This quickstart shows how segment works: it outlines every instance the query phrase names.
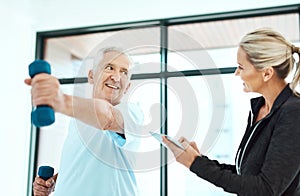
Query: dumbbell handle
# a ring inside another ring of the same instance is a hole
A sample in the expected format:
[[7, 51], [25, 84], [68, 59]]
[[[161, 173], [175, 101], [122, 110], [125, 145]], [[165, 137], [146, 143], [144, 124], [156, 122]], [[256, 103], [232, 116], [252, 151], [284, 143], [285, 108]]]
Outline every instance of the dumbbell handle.
[[[38, 105], [35, 110], [31, 112], [31, 119], [33, 124], [37, 127], [47, 126], [52, 124], [55, 120], [54, 110], [50, 107], [46, 105]], [[36, 60], [30, 64], [29, 67], [29, 74], [32, 79], [36, 74], [43, 73], [51, 74], [51, 70], [50, 65], [47, 61], [41, 60]]]

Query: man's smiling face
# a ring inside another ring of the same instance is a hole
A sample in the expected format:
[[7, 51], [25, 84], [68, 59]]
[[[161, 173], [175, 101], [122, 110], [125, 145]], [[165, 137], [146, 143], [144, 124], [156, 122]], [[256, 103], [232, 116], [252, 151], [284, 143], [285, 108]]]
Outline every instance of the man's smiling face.
[[104, 99], [114, 105], [118, 104], [123, 96], [127, 91], [130, 85], [128, 73], [131, 62], [129, 58], [124, 54], [117, 51], [109, 51], [104, 53], [103, 58], [95, 70], [89, 72], [89, 82], [94, 85], [93, 90], [93, 98], [99, 98]]

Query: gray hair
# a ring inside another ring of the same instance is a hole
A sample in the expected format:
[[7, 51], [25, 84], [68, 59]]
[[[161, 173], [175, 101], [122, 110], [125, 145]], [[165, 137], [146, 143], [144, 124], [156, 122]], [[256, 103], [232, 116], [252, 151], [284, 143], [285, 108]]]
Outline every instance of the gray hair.
[[94, 58], [93, 64], [93, 68], [92, 69], [94, 73], [99, 67], [100, 62], [103, 60], [104, 54], [111, 52], [116, 52], [120, 54], [115, 57], [117, 57], [121, 54], [126, 56], [128, 59], [130, 63], [129, 66], [128, 74], [128, 78], [130, 79], [132, 72], [131, 74], [131, 69], [133, 65], [133, 61], [130, 55], [124, 50], [120, 48], [114, 47], [106, 47], [108, 48], [103, 48], [98, 50]]
[[299, 83], [300, 79], [300, 73], [299, 62], [295, 64], [295, 59], [293, 55], [295, 52], [300, 56], [300, 49], [292, 44], [283, 37], [280, 33], [273, 30], [269, 28], [261, 28], [256, 30], [245, 35], [240, 42], [239, 45], [246, 52], [248, 59], [254, 66], [258, 70], [262, 70], [267, 67], [272, 66], [276, 73], [279, 78], [284, 79], [288, 76], [293, 69], [294, 65], [296, 66], [295, 70], [295, 74], [291, 83], [291, 87], [294, 93], [294, 94], [298, 94], [295, 89]]

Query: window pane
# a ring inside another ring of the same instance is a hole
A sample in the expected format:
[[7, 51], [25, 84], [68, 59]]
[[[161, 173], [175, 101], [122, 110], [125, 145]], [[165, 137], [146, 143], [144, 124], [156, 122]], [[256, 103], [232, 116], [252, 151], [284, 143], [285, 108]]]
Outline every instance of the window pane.
[[140, 107], [144, 115], [144, 124], [141, 130], [142, 133], [140, 139], [140, 148], [136, 150], [138, 155], [136, 160], [137, 164], [136, 172], [139, 194], [147, 196], [159, 195], [160, 191], [160, 143], [154, 138], [149, 134], [149, 131], [160, 132], [160, 84], [158, 79], [148, 80], [133, 80], [131, 83], [131, 91], [127, 93], [123, 100], [127, 100], [132, 103], [134, 103]]
[[[55, 38], [47, 39], [46, 44], [45, 59], [51, 64], [52, 74], [59, 78], [86, 77], [88, 72], [86, 67], [86, 63], [95, 50], [90, 49], [108, 46], [121, 47], [127, 51], [131, 56], [135, 65], [133, 70], [135, 74], [139, 73], [160, 72], [160, 32], [158, 27], [153, 28], [141, 29], [130, 29], [119, 32], [112, 32]], [[122, 100], [128, 100], [137, 104], [141, 107], [145, 115], [145, 123], [143, 132], [141, 136], [141, 145], [137, 152], [138, 156], [137, 163], [136, 173], [139, 191], [141, 195], [158, 195], [160, 191], [160, 145], [146, 130], [154, 131], [160, 128], [160, 114], [157, 106], [160, 102], [160, 87], [159, 80], [154, 80], [148, 81], [142, 80], [132, 81], [131, 92], [130, 90]], [[38, 165], [51, 165], [57, 170], [59, 169], [60, 155], [62, 147], [67, 131], [69, 118], [63, 115], [57, 114], [55, 124], [41, 129], [38, 159]], [[73, 94], [73, 85], [68, 85], [62, 84], [62, 88], [66, 89], [65, 93]], [[86, 84], [76, 84], [76, 91], [81, 88], [86, 89]], [[84, 59], [85, 61], [85, 66], [81, 66]], [[155, 184], [152, 179], [156, 179]], [[80, 89], [81, 96], [82, 92]]]
[[[193, 101], [191, 98], [183, 96], [179, 102], [178, 96], [168, 92], [168, 107], [169, 111], [168, 122], [169, 131], [170, 135], [185, 136], [190, 140], [194, 140], [197, 144], [201, 152], [206, 155], [211, 159], [215, 159], [222, 163], [234, 164], [235, 154], [242, 136], [245, 130], [248, 113], [250, 107], [249, 98], [256, 95], [252, 94], [247, 94], [243, 92], [242, 81], [237, 77], [232, 74], [227, 75], [203, 76], [179, 78], [171, 78], [168, 85], [174, 86], [185, 83], [190, 86], [192, 91], [189, 95], [195, 96], [195, 102], [193, 102], [194, 110], [184, 112], [184, 108], [183, 101]], [[193, 174], [182, 165], [176, 162], [174, 159], [169, 161], [168, 180], [169, 191], [170, 195], [221, 195], [231, 195], [224, 192], [220, 189]], [[196, 124], [196, 129], [190, 131], [191, 124]], [[183, 116], [190, 120], [184, 120]], [[194, 119], [195, 115], [199, 119]], [[219, 98], [213, 98], [219, 95]]]
[[[292, 42], [299, 41], [299, 14], [287, 14], [268, 16], [245, 18], [239, 19], [225, 20], [177, 25], [171, 26], [169, 28], [169, 36], [168, 41], [170, 49], [174, 53], [181, 54], [178, 56], [183, 56], [191, 62], [189, 63], [184, 63], [180, 60], [175, 60], [171, 54], [169, 58], [168, 70], [175, 70], [202, 69], [218, 67], [226, 67], [235, 65], [236, 59], [234, 54], [229, 50], [224, 53], [223, 48], [236, 48], [241, 38], [247, 33], [261, 27], [270, 27], [282, 33], [286, 38]], [[211, 59], [213, 59], [213, 64], [211, 63]]]
[[[160, 189], [160, 143], [147, 132], [150, 131], [160, 131], [160, 84], [158, 79], [154, 80], [134, 80], [131, 84], [131, 90], [123, 97], [123, 101], [128, 101], [137, 104], [144, 114], [144, 126], [141, 130], [140, 144], [140, 148], [136, 149], [137, 159], [135, 171], [140, 195], [159, 195]], [[60, 156], [65, 137], [68, 131], [68, 127], [70, 118], [57, 113], [55, 115], [55, 123], [49, 126], [40, 128], [40, 137], [38, 159], [38, 166], [43, 165], [49, 165], [54, 167], [56, 173], [58, 171], [60, 162]], [[76, 84], [76, 92], [73, 92], [74, 85], [62, 85], [63, 92], [68, 94], [83, 93], [81, 89], [86, 89], [88, 84]]]
[[[55, 122], [49, 126], [41, 127], [40, 130], [38, 149], [38, 156], [37, 158], [38, 162], [38, 166], [44, 165], [48, 165], [53, 167], [55, 170], [55, 172], [58, 172], [59, 167], [60, 163], [60, 156], [63, 144], [68, 131], [69, 122], [70, 118], [66, 116], [59, 113], [55, 113]], [[73, 94], [73, 90], [74, 86], [72, 85], [62, 85], [61, 88], [63, 92], [69, 94]]]
[[[123, 49], [131, 55], [132, 55], [133, 61], [138, 66], [134, 69], [135, 73], [160, 72], [160, 58], [159, 54], [160, 50], [160, 33], [159, 28], [155, 27], [150, 28], [130, 29], [119, 31], [94, 33], [83, 35], [68, 36], [55, 38], [46, 39], [45, 50], [45, 58], [51, 65], [53, 75], [59, 78], [86, 77], [88, 73], [80, 71], [82, 61], [87, 60], [92, 58], [91, 55], [94, 55], [95, 49], [106, 47], [118, 47]], [[93, 63], [91, 60], [91, 68]]]

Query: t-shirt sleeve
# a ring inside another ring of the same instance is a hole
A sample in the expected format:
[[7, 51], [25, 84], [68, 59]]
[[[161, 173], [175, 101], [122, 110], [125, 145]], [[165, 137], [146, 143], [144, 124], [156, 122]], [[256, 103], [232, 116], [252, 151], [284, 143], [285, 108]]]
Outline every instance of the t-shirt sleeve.
[[129, 151], [136, 151], [140, 144], [140, 137], [142, 133], [142, 127], [144, 118], [143, 117], [143, 113], [141, 109], [136, 105], [132, 103], [121, 103], [114, 107], [121, 112], [124, 122], [124, 130], [125, 142], [123, 146], [121, 147]]

